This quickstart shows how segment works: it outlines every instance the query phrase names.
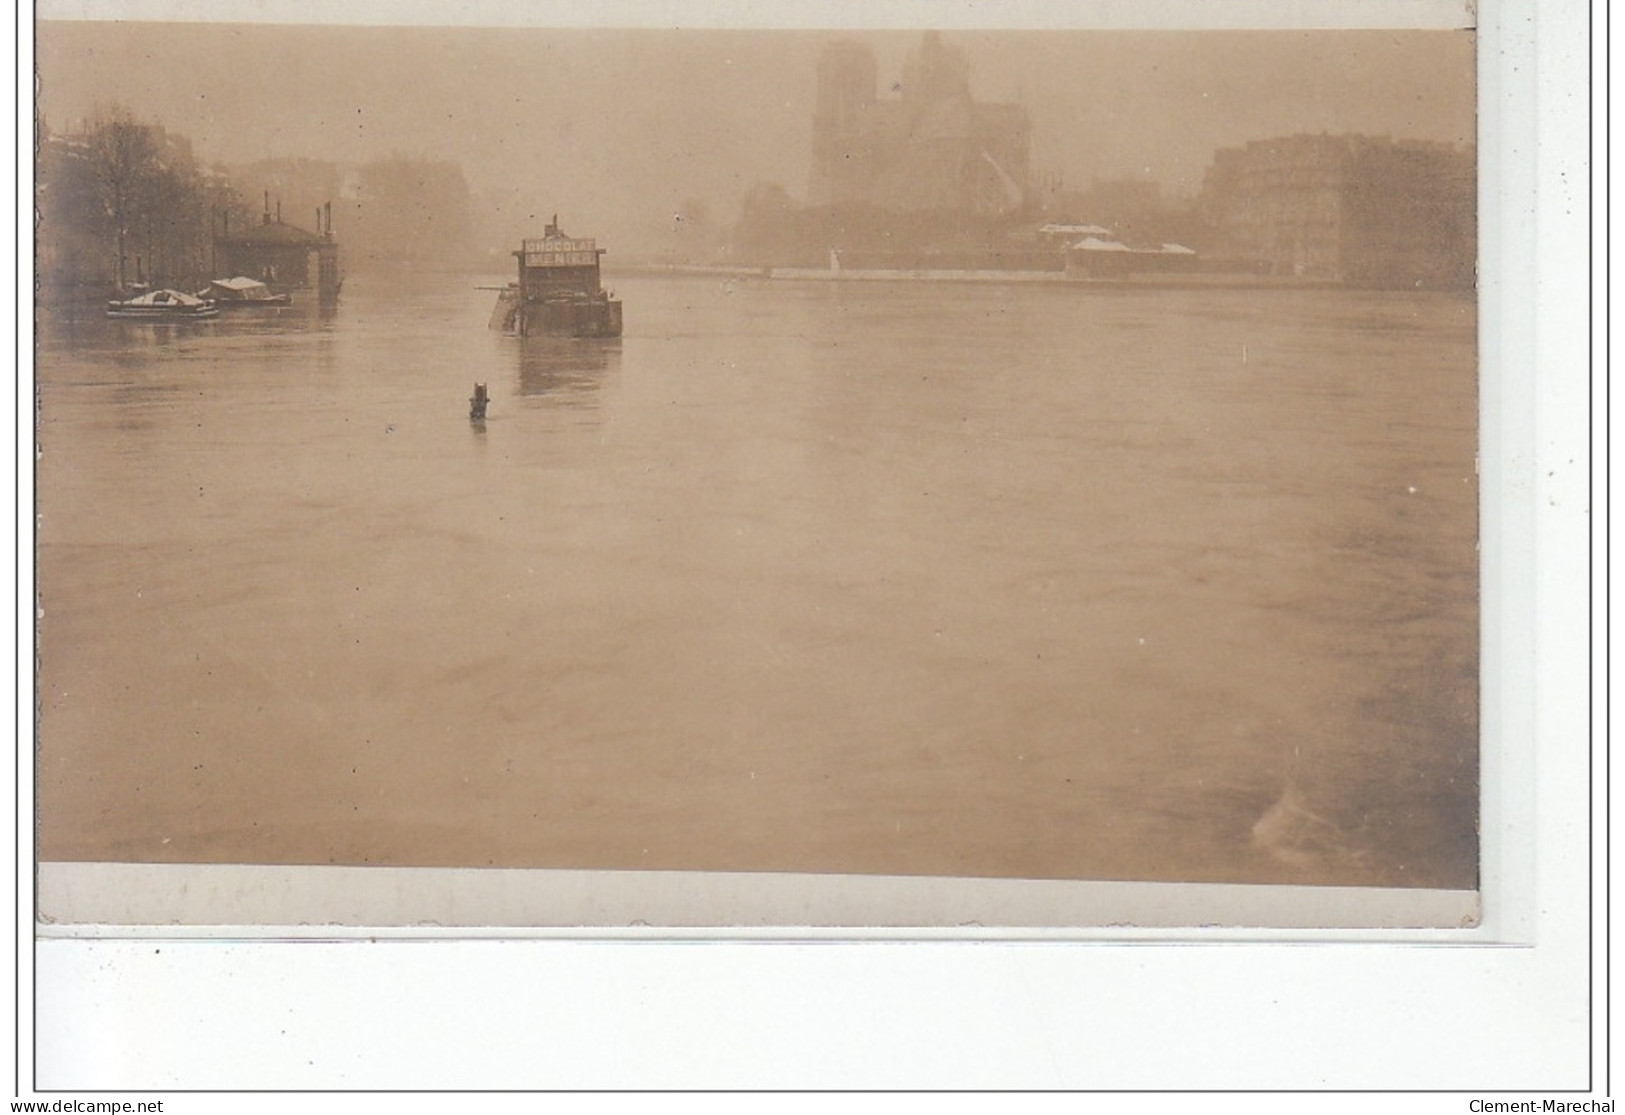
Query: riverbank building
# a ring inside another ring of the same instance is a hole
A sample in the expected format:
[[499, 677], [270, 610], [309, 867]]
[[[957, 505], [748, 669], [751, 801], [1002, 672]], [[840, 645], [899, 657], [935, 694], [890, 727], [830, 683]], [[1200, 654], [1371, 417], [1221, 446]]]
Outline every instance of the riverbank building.
[[1364, 286], [1461, 289], [1472, 288], [1476, 275], [1476, 185], [1474, 152], [1443, 143], [1362, 136], [1321, 134], [1278, 137], [1218, 151], [1206, 175], [1200, 205], [1217, 254], [1246, 262], [1264, 274]]

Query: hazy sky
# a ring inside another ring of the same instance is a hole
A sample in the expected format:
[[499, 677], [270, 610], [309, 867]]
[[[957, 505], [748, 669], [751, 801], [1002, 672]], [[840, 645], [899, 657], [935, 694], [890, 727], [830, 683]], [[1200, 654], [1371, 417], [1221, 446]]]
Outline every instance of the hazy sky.
[[[777, 181], [798, 198], [806, 193], [818, 53], [833, 38], [859, 38], [875, 50], [883, 96], [920, 40], [918, 32], [438, 29], [43, 21], [36, 26], [41, 110], [52, 129], [66, 130], [114, 103], [191, 138], [204, 162], [239, 162], [271, 156], [303, 156], [353, 163], [394, 152], [457, 159], [476, 192], [518, 193], [547, 213], [570, 214], [566, 226], [605, 237], [656, 227], [687, 197], [704, 197], [717, 217], [731, 219], [744, 192], [756, 181]], [[977, 100], [1022, 102], [1032, 114], [1032, 167], [1083, 188], [1095, 177], [1149, 177], [1173, 194], [1194, 193], [1216, 148], [1298, 131], [1359, 132], [1470, 143], [1475, 123], [1474, 39], [1465, 31], [1079, 32], [949, 30], [943, 38], [966, 53]]]

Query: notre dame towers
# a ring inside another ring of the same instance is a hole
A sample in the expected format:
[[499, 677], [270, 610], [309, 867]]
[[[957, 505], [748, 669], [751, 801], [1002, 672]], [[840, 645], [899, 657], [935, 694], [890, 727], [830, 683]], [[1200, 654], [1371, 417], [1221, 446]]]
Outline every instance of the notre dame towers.
[[855, 42], [841, 41], [826, 47], [818, 66], [818, 91], [813, 124], [813, 164], [808, 196], [815, 205], [829, 205], [861, 199], [869, 176], [870, 155], [863, 138], [875, 106], [877, 75], [875, 59], [868, 49]]
[[1017, 210], [1026, 202], [1030, 124], [1020, 105], [978, 104], [969, 93], [969, 68], [962, 54], [930, 32], [904, 70], [900, 99], [877, 98], [877, 68], [873, 54], [860, 43], [839, 40], [825, 49], [818, 66], [818, 92], [813, 123], [813, 160], [808, 196], [814, 206], [862, 205], [898, 211], [928, 210], [996, 214]]

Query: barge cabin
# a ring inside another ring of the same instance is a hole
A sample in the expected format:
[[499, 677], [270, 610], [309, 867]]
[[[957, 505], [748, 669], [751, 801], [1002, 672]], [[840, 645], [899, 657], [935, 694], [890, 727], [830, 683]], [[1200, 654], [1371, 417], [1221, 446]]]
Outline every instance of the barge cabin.
[[522, 336], [619, 337], [622, 332], [622, 306], [601, 287], [600, 258], [604, 253], [592, 238], [571, 238], [564, 234], [555, 215], [541, 239], [525, 239], [520, 250], [513, 253], [518, 263], [518, 280], [502, 291], [490, 325]]

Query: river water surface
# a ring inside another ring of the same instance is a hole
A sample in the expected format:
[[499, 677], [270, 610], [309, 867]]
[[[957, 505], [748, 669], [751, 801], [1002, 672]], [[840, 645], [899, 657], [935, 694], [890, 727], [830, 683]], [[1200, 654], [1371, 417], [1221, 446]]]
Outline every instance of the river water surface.
[[[330, 318], [299, 310], [174, 327], [45, 313], [39, 354], [40, 852], [45, 860], [691, 869], [1474, 887], [1477, 875], [1476, 323], [1471, 301], [1430, 294], [623, 278], [626, 336], [618, 342], [519, 341], [485, 329], [494, 296], [468, 275], [390, 281], [354, 275]], [[493, 396], [483, 427], [467, 417], [476, 381]]]

